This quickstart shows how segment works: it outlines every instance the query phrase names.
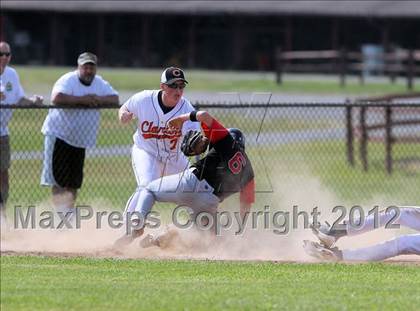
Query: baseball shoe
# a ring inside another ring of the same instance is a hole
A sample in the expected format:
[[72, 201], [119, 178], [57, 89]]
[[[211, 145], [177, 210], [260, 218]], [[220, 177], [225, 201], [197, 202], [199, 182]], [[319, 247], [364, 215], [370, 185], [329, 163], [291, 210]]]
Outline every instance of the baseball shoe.
[[131, 244], [135, 239], [139, 237], [143, 234], [144, 230], [143, 228], [136, 230], [132, 230], [130, 234], [125, 234], [119, 238], [114, 242], [113, 247], [119, 249], [117, 248], [122, 248], [127, 246]]
[[318, 226], [320, 227], [311, 226], [312, 231], [314, 235], [318, 238], [322, 245], [327, 246], [325, 247], [329, 248], [333, 247], [337, 240], [342, 237], [346, 235], [347, 233], [346, 229], [336, 229], [327, 222], [325, 222], [325, 224]]
[[154, 246], [160, 247], [159, 239], [154, 237], [152, 234], [147, 234], [140, 242], [140, 247], [144, 248], [148, 248]]
[[337, 247], [331, 248], [324, 247], [324, 246], [319, 243], [307, 240], [302, 241], [304, 242], [303, 247], [306, 253], [311, 256], [324, 261], [341, 261], [342, 259], [342, 253]]
[[179, 239], [179, 231], [172, 227], [167, 227], [164, 231], [158, 234], [154, 235], [149, 234], [140, 242], [140, 246], [144, 248], [155, 246], [162, 248], [162, 249], [167, 248], [176, 243], [177, 239]]

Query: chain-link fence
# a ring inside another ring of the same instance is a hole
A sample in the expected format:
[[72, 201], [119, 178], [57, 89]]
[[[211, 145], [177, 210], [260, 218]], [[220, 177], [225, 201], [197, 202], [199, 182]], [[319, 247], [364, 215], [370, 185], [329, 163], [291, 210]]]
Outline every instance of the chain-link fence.
[[[272, 104], [266, 105], [251, 104], [201, 105], [196, 107], [209, 111], [226, 126], [241, 128], [246, 136], [247, 150], [256, 174], [257, 204], [263, 206], [269, 202], [278, 202], [292, 206], [304, 199], [308, 202], [325, 202], [325, 197], [332, 204], [411, 204], [420, 203], [420, 104], [375, 104], [371, 106], [356, 104]], [[118, 120], [117, 109], [103, 109], [96, 148], [87, 149], [83, 186], [77, 199], [78, 204], [96, 205], [117, 209], [124, 208], [126, 201], [135, 189], [136, 183], [131, 166], [130, 151], [135, 124], [121, 125]], [[8, 206], [41, 204], [49, 202], [51, 189], [39, 185], [43, 159], [44, 139], [41, 128], [49, 107], [33, 109], [15, 107], [9, 126], [11, 150], [10, 186]]]

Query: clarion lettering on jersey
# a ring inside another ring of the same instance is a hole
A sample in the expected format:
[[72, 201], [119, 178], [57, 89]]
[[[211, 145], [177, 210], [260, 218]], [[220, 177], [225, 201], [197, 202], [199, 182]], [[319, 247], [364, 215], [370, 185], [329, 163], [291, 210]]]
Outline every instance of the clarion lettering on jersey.
[[142, 135], [144, 139], [153, 139], [151, 138], [160, 139], [169, 139], [171, 142], [171, 149], [174, 149], [179, 138], [180, 137], [182, 136], [182, 132], [180, 130], [172, 129], [167, 127], [163, 127], [155, 126], [153, 121], [143, 121], [141, 124], [140, 128]]

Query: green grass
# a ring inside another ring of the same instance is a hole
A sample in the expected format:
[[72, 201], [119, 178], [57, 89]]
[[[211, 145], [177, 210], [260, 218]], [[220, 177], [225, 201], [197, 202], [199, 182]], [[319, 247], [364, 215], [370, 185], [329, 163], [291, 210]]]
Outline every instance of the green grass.
[[75, 258], [62, 259], [58, 258], [1, 256], [1, 310], [8, 310], [141, 310], [269, 310], [276, 309], [299, 310], [315, 310], [319, 309], [334, 310], [417, 310], [420, 303], [420, 296], [418, 290], [420, 286], [420, 269], [415, 266], [404, 266], [379, 263], [357, 265], [331, 264], [256, 263], [244, 262], [120, 260]]
[[[398, 83], [392, 84], [388, 82], [359, 84], [356, 79], [350, 79], [344, 88], [340, 87], [337, 79], [304, 80], [289, 79], [285, 78], [283, 84], [277, 85], [273, 74], [259, 74], [243, 72], [230, 72], [199, 70], [186, 70], [189, 82], [188, 90], [201, 91], [234, 91], [257, 92], [283, 92], [321, 94], [353, 94], [358, 95], [394, 93], [407, 92], [405, 79], [399, 79]], [[134, 69], [106, 68], [99, 67], [98, 74], [104, 77], [117, 90], [137, 91], [145, 89], [155, 89], [159, 87], [159, 80], [161, 73], [161, 69], [150, 69], [138, 68]], [[16, 66], [25, 90], [29, 93], [49, 93], [56, 80], [65, 73], [75, 69], [75, 67], [58, 67]], [[415, 90], [420, 91], [420, 85], [416, 84]]]
[[[44, 137], [41, 132], [42, 125], [48, 112], [49, 111], [42, 109], [44, 110], [15, 110], [12, 119], [9, 124], [11, 149], [14, 151], [32, 151], [43, 150]], [[100, 130], [97, 139], [97, 146], [129, 145], [132, 144], [132, 137], [136, 126], [134, 122], [129, 125], [121, 125], [118, 120], [116, 109], [108, 110], [101, 110], [101, 115]]]
[[[390, 176], [385, 169], [385, 155], [383, 143], [369, 143], [368, 149], [369, 155], [369, 168], [367, 172], [363, 171], [358, 155], [358, 147], [355, 151], [356, 165], [352, 168], [346, 161], [346, 147], [343, 141], [334, 140], [323, 142], [317, 141], [309, 143], [296, 143], [274, 149], [263, 147], [259, 148], [258, 156], [267, 160], [259, 164], [257, 171], [262, 173], [264, 164], [270, 173], [267, 177], [281, 185], [288, 185], [290, 177], [298, 177], [300, 182], [296, 187], [307, 187], [307, 178], [313, 177], [318, 178], [325, 190], [335, 195], [340, 202], [349, 202], [357, 204], [376, 199], [385, 199], [394, 204], [413, 204], [420, 201], [420, 193], [417, 188], [420, 183], [420, 144], [396, 144], [393, 151], [394, 165], [394, 172]], [[275, 163], [274, 167], [271, 163]]]
[[[106, 208], [112, 206], [118, 209], [123, 209], [126, 202], [136, 188], [136, 181], [131, 166], [131, 160], [129, 156], [126, 157], [94, 158], [88, 158], [85, 163], [84, 180], [83, 186], [78, 196], [78, 204], [93, 204], [91, 203], [104, 204]], [[19, 205], [36, 204], [47, 201], [50, 196], [50, 188], [40, 186], [40, 177], [42, 168], [42, 164], [41, 160], [19, 160], [13, 162], [10, 172], [11, 177], [10, 202], [11, 205]]]
[[[343, 126], [342, 122], [319, 118], [310, 121], [298, 118], [292, 119], [282, 115], [268, 116], [264, 117], [264, 113], [263, 109], [250, 109], [250, 111], [244, 113], [240, 108], [233, 110], [225, 110], [219, 114], [218, 118], [222, 124], [235, 124], [236, 127], [244, 129], [250, 132], [278, 132], [317, 129], [327, 129], [329, 128]], [[48, 112], [45, 108], [42, 110], [15, 110], [12, 119], [9, 124], [10, 137], [11, 147], [13, 151], [32, 151], [43, 150], [44, 137], [41, 132], [42, 125]], [[119, 123], [116, 109], [105, 109], [101, 111], [100, 128], [97, 139], [97, 146], [102, 147], [120, 145], [124, 146], [132, 144], [132, 137], [136, 128], [136, 121], [128, 125], [123, 125]]]

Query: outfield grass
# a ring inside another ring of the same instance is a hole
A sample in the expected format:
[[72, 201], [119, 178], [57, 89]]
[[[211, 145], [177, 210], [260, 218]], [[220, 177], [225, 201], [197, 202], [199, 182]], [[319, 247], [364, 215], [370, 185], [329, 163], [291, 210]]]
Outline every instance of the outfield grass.
[[303, 264], [263, 262], [259, 263], [241, 262], [120, 260], [104, 259], [28, 257], [1, 256], [1, 310], [8, 310], [141, 310], [268, 310], [277, 309], [300, 310], [417, 310], [420, 303], [420, 269], [416, 266], [405, 266], [377, 263], [356, 265], [334, 264]]
[[[332, 120], [319, 118], [309, 121], [304, 119], [300, 119], [298, 114], [295, 119], [279, 114], [264, 118], [264, 109], [251, 109], [247, 113], [238, 108], [233, 110], [228, 110], [218, 111], [218, 120], [224, 124], [235, 124], [236, 127], [244, 129], [249, 132], [259, 133], [274, 132], [282, 132], [289, 131], [327, 129], [333, 127], [342, 126], [342, 122]], [[43, 143], [44, 137], [41, 132], [42, 125], [48, 112], [47, 108], [40, 110], [15, 110], [12, 119], [9, 124], [11, 148], [14, 151], [32, 151], [43, 150]], [[136, 129], [137, 125], [135, 121], [128, 125], [123, 125], [118, 122], [117, 109], [103, 109], [101, 113], [100, 129], [98, 133], [97, 142], [97, 147], [116, 146], [124, 146], [132, 144], [132, 137]]]
[[[188, 89], [192, 91], [212, 91], [219, 92], [223, 91], [268, 92], [283, 92], [321, 94], [353, 94], [358, 95], [394, 93], [407, 92], [405, 79], [400, 79], [395, 85], [388, 82], [374, 82], [361, 85], [354, 79], [349, 80], [346, 87], [340, 87], [338, 78], [334, 79], [304, 80], [288, 79], [286, 77], [281, 85], [276, 84], [273, 73], [261, 74], [239, 72], [196, 70], [188, 70], [187, 74], [189, 82]], [[148, 69], [138, 68], [134, 69], [110, 68], [103, 68], [99, 67], [98, 74], [103, 76], [117, 90], [137, 91], [145, 89], [155, 89], [159, 87], [159, 80], [161, 73], [161, 69]], [[22, 83], [26, 91], [30, 93], [49, 93], [56, 80], [65, 73], [74, 70], [76, 67], [58, 67], [16, 66]], [[420, 85], [416, 84], [414, 89], [420, 92]]]
[[369, 164], [368, 172], [363, 171], [358, 155], [358, 149], [355, 150], [356, 166], [352, 167], [347, 163], [346, 154], [346, 146], [343, 141], [333, 140], [332, 141], [288, 144], [286, 148], [281, 146], [276, 150], [264, 150], [259, 153], [268, 159], [274, 159], [278, 169], [275, 168], [271, 175], [282, 183], [286, 185], [290, 176], [302, 176], [300, 187], [307, 187], [305, 178], [316, 177], [322, 182], [322, 186], [336, 196], [338, 200], [355, 204], [373, 200], [386, 200], [395, 204], [412, 204], [420, 201], [420, 193], [417, 188], [420, 183], [420, 160], [418, 156], [420, 152], [420, 144], [397, 144], [393, 151], [394, 163], [394, 171], [392, 175], [386, 173], [384, 144], [379, 142], [368, 144]]
[[[95, 203], [105, 205], [101, 207], [108, 208], [123, 209], [126, 202], [136, 188], [136, 181], [131, 166], [131, 160], [129, 156], [121, 157], [97, 158], [89, 158], [85, 160], [84, 181], [83, 186], [78, 196], [78, 203], [83, 205]], [[10, 170], [11, 179], [10, 194], [9, 200], [11, 205], [20, 205], [37, 204], [47, 201], [50, 197], [50, 188], [40, 186], [40, 179], [42, 167], [42, 160], [19, 160], [14, 162]]]
[[[41, 132], [42, 125], [48, 112], [47, 108], [40, 110], [15, 110], [12, 119], [9, 124], [11, 149], [14, 151], [34, 151], [43, 150], [44, 137]], [[101, 147], [119, 145], [129, 145], [133, 142], [132, 137], [136, 126], [135, 122], [129, 125], [121, 125], [118, 120], [116, 108], [111, 110], [102, 110], [101, 115], [100, 130], [97, 139], [97, 146]]]

